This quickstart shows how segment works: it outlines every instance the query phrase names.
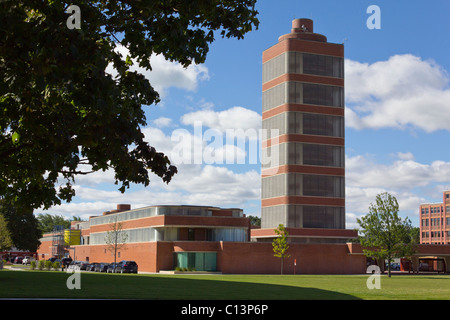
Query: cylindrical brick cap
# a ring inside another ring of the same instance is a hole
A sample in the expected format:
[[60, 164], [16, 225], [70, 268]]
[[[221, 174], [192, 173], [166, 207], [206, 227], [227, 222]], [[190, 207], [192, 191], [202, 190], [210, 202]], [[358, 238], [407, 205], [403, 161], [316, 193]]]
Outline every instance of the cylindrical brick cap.
[[292, 32], [313, 32], [313, 22], [311, 19], [307, 19], [304, 18], [300, 19], [294, 19], [292, 22]]

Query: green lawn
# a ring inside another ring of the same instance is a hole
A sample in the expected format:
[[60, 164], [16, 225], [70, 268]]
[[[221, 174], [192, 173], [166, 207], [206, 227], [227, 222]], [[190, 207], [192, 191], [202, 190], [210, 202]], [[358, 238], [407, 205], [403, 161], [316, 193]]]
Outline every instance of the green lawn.
[[50, 271], [22, 271], [0, 270], [0, 298], [89, 298], [124, 299], [205, 300], [287, 300], [318, 299], [337, 300], [362, 299], [366, 300], [393, 299], [409, 300], [424, 299], [450, 299], [450, 275], [393, 275], [390, 279], [385, 275], [381, 275], [381, 288], [369, 290], [366, 285], [368, 275], [237, 275], [199, 275], [105, 274], [81, 272], [81, 289], [68, 290], [66, 282], [70, 275], [64, 272]]

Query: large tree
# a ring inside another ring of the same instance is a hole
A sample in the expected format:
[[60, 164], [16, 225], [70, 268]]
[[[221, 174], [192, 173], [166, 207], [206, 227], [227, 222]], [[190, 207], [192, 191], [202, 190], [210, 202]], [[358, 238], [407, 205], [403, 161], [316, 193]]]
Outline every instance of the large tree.
[[39, 239], [42, 237], [42, 233], [38, 227], [38, 221], [31, 209], [25, 209], [22, 207], [17, 207], [3, 199], [0, 202], [0, 214], [3, 216], [7, 223], [7, 227], [9, 231], [13, 246], [20, 250], [35, 252], [39, 247], [41, 243]]
[[414, 253], [417, 242], [416, 230], [412, 227], [411, 222], [408, 218], [403, 219], [398, 215], [399, 207], [397, 199], [388, 193], [377, 194], [375, 204], [370, 205], [368, 214], [357, 220], [360, 227], [358, 230], [360, 243], [363, 247], [363, 252], [367, 256], [382, 260], [387, 260], [388, 266], [388, 275], [391, 276], [391, 263], [393, 258], [408, 257]]
[[0, 214], [0, 251], [4, 251], [8, 250], [12, 247], [13, 243], [11, 237], [11, 233], [8, 228], [7, 222], [4, 217], [3, 214]]
[[[115, 181], [122, 193], [133, 183], [149, 185], [151, 172], [168, 183], [177, 171], [165, 154], [159, 152], [147, 142], [152, 137], [144, 137], [141, 128], [147, 124], [143, 107], [159, 103], [159, 96], [145, 76], [129, 70], [133, 59], [140, 67], [151, 69], [151, 54], [161, 54], [168, 60], [181, 63], [184, 67], [205, 62], [209, 46], [217, 35], [241, 39], [258, 24], [255, 0], [215, 0], [211, 1], [157, 0], [79, 0], [75, 3], [80, 9], [80, 29], [71, 29], [66, 24], [72, 12], [66, 13], [70, 3], [57, 0], [0, 0], [0, 195], [13, 200], [18, 207], [46, 209], [63, 201], [70, 201], [75, 193], [72, 186], [77, 176], [111, 168], [115, 174]], [[129, 55], [124, 57], [116, 50], [119, 45], [128, 48]], [[104, 71], [110, 64], [118, 72], [114, 76]]]
[[68, 219], [61, 215], [54, 215], [46, 213], [46, 214], [41, 213], [36, 215], [37, 219], [39, 223], [39, 229], [40, 229], [42, 233], [48, 233], [53, 231], [55, 226], [63, 226], [65, 230], [66, 229], [69, 229], [71, 225], [71, 221], [81, 221], [80, 217], [73, 216], [72, 219]]

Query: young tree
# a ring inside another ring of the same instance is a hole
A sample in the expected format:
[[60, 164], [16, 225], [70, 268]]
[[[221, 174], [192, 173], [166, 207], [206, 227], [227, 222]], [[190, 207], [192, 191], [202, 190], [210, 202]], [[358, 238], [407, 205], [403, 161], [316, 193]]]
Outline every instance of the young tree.
[[[209, 47], [219, 32], [222, 37], [241, 39], [258, 24], [255, 0], [179, 1], [77, 0], [76, 4], [80, 10], [80, 28], [68, 28], [67, 21], [71, 18], [67, 1], [35, 0], [0, 1], [0, 170], [2, 174], [0, 181], [0, 195], [9, 197], [27, 209], [48, 208], [73, 198], [75, 191], [72, 186], [78, 176], [100, 171], [111, 170], [121, 193], [133, 183], [149, 185], [151, 172], [168, 184], [177, 171], [166, 156], [150, 145], [151, 137], [145, 137], [141, 129], [146, 123], [145, 110], [141, 107], [157, 104], [161, 99], [150, 82], [141, 74], [130, 69], [133, 65], [150, 70], [152, 55], [161, 55], [169, 61], [178, 62], [185, 67], [193, 63], [200, 64], [205, 62]], [[118, 51], [119, 46], [129, 50], [126, 58]], [[115, 69], [115, 75], [106, 72], [107, 66]]]
[[107, 233], [105, 237], [106, 249], [111, 252], [114, 257], [114, 266], [113, 273], [115, 270], [115, 265], [117, 261], [117, 252], [124, 247], [128, 238], [128, 234], [124, 231], [122, 223], [118, 221], [117, 217], [114, 217], [111, 222], [109, 228], [111, 229]]
[[287, 258], [291, 256], [286, 252], [289, 248], [287, 241], [288, 232], [282, 223], [274, 230], [278, 237], [274, 238], [273, 242], [272, 242], [274, 254], [275, 257], [279, 257], [281, 260], [281, 274], [283, 274], [283, 264], [284, 258]]
[[396, 198], [388, 193], [383, 193], [376, 196], [376, 203], [370, 205], [368, 214], [357, 220], [359, 227], [359, 238], [365, 255], [379, 259], [385, 259], [388, 263], [388, 275], [391, 276], [391, 263], [394, 258], [409, 256], [414, 252], [416, 243], [412, 241], [413, 229], [410, 221], [407, 217], [403, 220], [398, 216], [399, 206]]

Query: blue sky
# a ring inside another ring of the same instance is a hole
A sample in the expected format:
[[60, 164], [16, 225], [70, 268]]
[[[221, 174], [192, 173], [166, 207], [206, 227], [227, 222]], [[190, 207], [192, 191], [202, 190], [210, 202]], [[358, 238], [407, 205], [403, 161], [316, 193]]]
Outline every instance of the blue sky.
[[[347, 228], [356, 227], [356, 218], [364, 215], [377, 193], [388, 191], [399, 199], [401, 216], [410, 218], [415, 226], [419, 226], [418, 207], [421, 202], [442, 202], [442, 191], [450, 188], [450, 152], [448, 146], [450, 122], [450, 50], [449, 23], [450, 4], [448, 0], [417, 1], [389, 0], [320, 0], [314, 1], [262, 0], [257, 3], [260, 23], [259, 29], [250, 33], [242, 40], [218, 38], [212, 45], [205, 64], [184, 69], [159, 57], [152, 60], [153, 72], [143, 71], [162, 95], [162, 102], [155, 106], [146, 106], [148, 125], [143, 129], [149, 142], [170, 156], [174, 150], [203, 137], [195, 137], [194, 122], [201, 120], [203, 130], [224, 134], [226, 129], [259, 130], [261, 119], [262, 52], [277, 42], [279, 36], [290, 32], [292, 20], [296, 18], [313, 18], [315, 32], [326, 35], [329, 42], [344, 43], [346, 63], [346, 194]], [[111, 172], [98, 173], [78, 179], [76, 185], [77, 195], [71, 203], [51, 208], [48, 213], [87, 218], [115, 208], [117, 203], [130, 203], [133, 208], [162, 204], [188, 204], [243, 208], [247, 215], [260, 215], [260, 164], [249, 160], [236, 143], [227, 149], [212, 145], [216, 152], [234, 151], [245, 163], [177, 164], [180, 172], [167, 187], [155, 177], [150, 187], [134, 186], [124, 194], [118, 192]], [[366, 21], [371, 15], [366, 12], [369, 5], [378, 5], [381, 13], [381, 29], [367, 29]], [[204, 153], [210, 143], [203, 141]]]

